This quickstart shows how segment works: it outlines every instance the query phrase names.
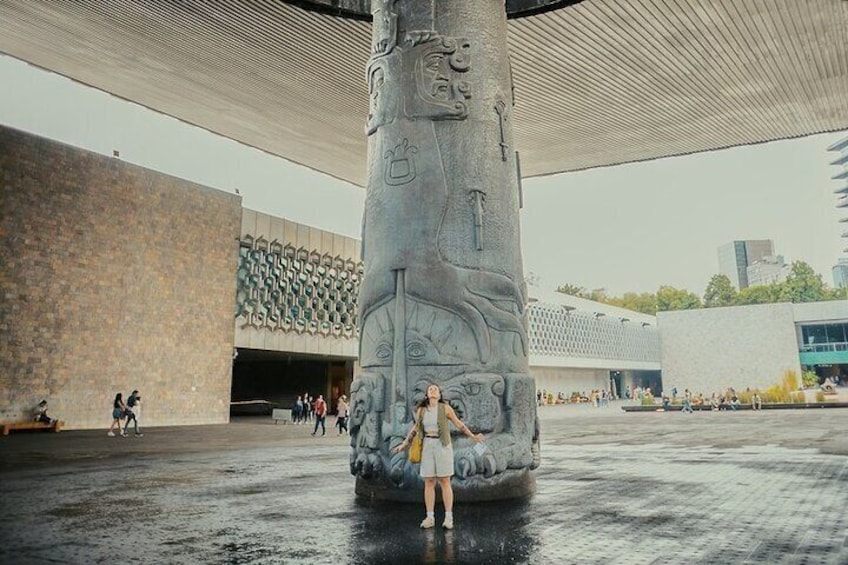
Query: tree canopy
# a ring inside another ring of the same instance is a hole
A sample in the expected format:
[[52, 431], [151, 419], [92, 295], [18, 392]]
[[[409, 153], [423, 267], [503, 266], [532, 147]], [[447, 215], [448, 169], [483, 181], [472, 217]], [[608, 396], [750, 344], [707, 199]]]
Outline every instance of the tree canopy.
[[727, 276], [722, 274], [713, 275], [707, 285], [702, 300], [699, 296], [685, 289], [680, 289], [666, 285], [660, 286], [655, 293], [642, 293], [626, 292], [622, 297], [608, 296], [603, 288], [588, 291], [585, 287], [571, 284], [561, 285], [556, 291], [648, 314], [654, 315], [659, 311], [663, 311], [784, 302], [811, 302], [844, 299], [848, 298], [848, 289], [830, 289], [810, 265], [803, 261], [794, 261], [786, 281], [765, 285], [753, 286], [737, 291]]
[[684, 289], [679, 289], [669, 286], [661, 286], [656, 293], [657, 301], [657, 311], [664, 311], [696, 309], [702, 307], [701, 299], [696, 294]]
[[800, 302], [809, 302], [825, 300], [827, 295], [821, 275], [816, 273], [808, 264], [802, 261], [796, 261], [792, 263], [791, 270], [785, 281], [780, 284], [780, 289], [779, 296], [781, 301], [786, 301], [795, 303]]
[[729, 306], [734, 304], [737, 298], [737, 293], [728, 276], [721, 274], [716, 274], [710, 280], [706, 288], [704, 295], [704, 306], [708, 308], [713, 307]]

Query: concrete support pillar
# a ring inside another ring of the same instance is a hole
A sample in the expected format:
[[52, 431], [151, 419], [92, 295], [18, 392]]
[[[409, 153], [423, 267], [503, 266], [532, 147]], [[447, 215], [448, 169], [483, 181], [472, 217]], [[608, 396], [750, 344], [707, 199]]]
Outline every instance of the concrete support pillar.
[[360, 377], [353, 385], [351, 470], [357, 477], [357, 493], [367, 497], [419, 500], [421, 483], [417, 465], [410, 465], [404, 455], [389, 456], [390, 449], [402, 441], [428, 385], [434, 381], [470, 428], [488, 436], [482, 453], [458, 433], [454, 433], [455, 491], [459, 500], [485, 500], [525, 496], [535, 487], [529, 471], [538, 465], [538, 427], [534, 399], [535, 386], [528, 372], [528, 345], [524, 310], [526, 299], [519, 239], [520, 177], [511, 129], [514, 102], [506, 37], [506, 15], [503, 0], [373, 0], [373, 52], [367, 70], [370, 105], [366, 131], [369, 137], [368, 184], [363, 225], [363, 256], [367, 269], [359, 298], [361, 326]]

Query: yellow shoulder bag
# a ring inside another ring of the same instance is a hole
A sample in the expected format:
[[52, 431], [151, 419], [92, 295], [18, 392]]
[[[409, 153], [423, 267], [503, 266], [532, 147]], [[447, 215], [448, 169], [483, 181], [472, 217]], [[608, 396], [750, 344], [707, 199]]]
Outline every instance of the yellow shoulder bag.
[[408, 459], [411, 463], [420, 463], [422, 457], [423, 443], [423, 435], [420, 424], [421, 412], [419, 409], [418, 417], [416, 419], [416, 433], [409, 448]]

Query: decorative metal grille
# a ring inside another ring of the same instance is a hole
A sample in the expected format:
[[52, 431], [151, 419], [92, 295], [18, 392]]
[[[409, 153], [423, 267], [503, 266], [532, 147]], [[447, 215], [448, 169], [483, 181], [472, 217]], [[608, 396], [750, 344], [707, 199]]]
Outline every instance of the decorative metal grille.
[[242, 328], [251, 327], [265, 330], [316, 334], [349, 338], [358, 337], [357, 298], [364, 268], [362, 262], [303, 248], [264, 239], [244, 236], [240, 244], [236, 308], [236, 319], [243, 321]]
[[592, 313], [569, 310], [559, 305], [536, 302], [528, 307], [530, 335], [530, 353], [537, 355], [656, 362], [660, 359], [659, 335], [656, 327], [610, 315], [598, 316]]

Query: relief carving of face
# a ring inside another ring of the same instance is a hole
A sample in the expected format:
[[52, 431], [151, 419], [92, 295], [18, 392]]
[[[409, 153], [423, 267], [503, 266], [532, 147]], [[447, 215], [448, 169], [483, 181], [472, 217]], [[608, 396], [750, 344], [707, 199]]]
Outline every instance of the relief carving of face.
[[[435, 365], [439, 363], [439, 352], [435, 345], [425, 337], [415, 331], [407, 330], [406, 335], [405, 353], [407, 365]], [[394, 351], [392, 334], [387, 334], [380, 339], [376, 345], [374, 352], [377, 366], [391, 366], [393, 362]]]
[[366, 386], [364, 380], [360, 379], [353, 382], [351, 389], [352, 403], [350, 409], [350, 416], [351, 426], [355, 427], [363, 424], [368, 413], [371, 407], [371, 395], [370, 387]]
[[417, 80], [420, 86], [419, 89], [425, 92], [434, 99], [446, 101], [451, 100], [451, 79], [445, 53], [434, 50], [424, 51], [421, 57], [421, 62], [418, 67], [419, 73]]
[[414, 36], [409, 38], [407, 43], [412, 45], [404, 55], [406, 67], [413, 66], [412, 75], [414, 79], [417, 98], [407, 98], [407, 114], [412, 117], [418, 116], [443, 117], [464, 117], [466, 113], [465, 99], [470, 98], [470, 88], [467, 82], [460, 80], [456, 75], [467, 71], [470, 67], [470, 44], [467, 40], [441, 36], [434, 34], [430, 36]]
[[[476, 431], [486, 433], [497, 431], [500, 424], [505, 383], [504, 378], [496, 374], [477, 373], [459, 375], [441, 383], [441, 388], [444, 400], [454, 408], [460, 418], [471, 426]], [[422, 388], [429, 383], [423, 382], [416, 383], [416, 389]]]
[[387, 85], [392, 75], [392, 65], [397, 63], [397, 57], [394, 53], [385, 56], [373, 58], [367, 70], [367, 77], [369, 96], [369, 111], [366, 128], [367, 135], [374, 133], [380, 126], [391, 123], [395, 120], [397, 112], [397, 105], [396, 96]]
[[[442, 364], [454, 365], [464, 359], [460, 346], [471, 340], [463, 326], [454, 314], [409, 300], [406, 320], [404, 353], [407, 366], [432, 366]], [[363, 324], [360, 337], [360, 362], [363, 368], [370, 367], [392, 367], [395, 353], [395, 326], [392, 314], [392, 302], [371, 314]]]

